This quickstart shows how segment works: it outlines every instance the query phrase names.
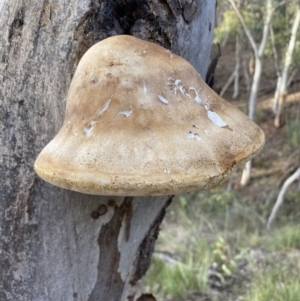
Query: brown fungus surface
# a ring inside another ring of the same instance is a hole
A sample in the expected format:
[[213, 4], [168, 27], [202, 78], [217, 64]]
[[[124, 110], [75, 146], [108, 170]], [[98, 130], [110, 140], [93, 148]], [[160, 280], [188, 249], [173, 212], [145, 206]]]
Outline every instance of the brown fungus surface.
[[186, 60], [155, 44], [129, 36], [124, 35], [108, 38], [92, 46], [81, 59], [76, 71], [69, 90], [64, 124], [58, 134], [43, 150], [36, 160], [35, 170], [44, 180], [61, 187], [90, 194], [135, 196], [146, 195], [174, 194], [179, 192], [211, 188], [218, 185], [235, 169], [260, 151], [264, 143], [264, 135], [260, 128], [243, 113], [220, 97], [206, 85], [197, 72]]

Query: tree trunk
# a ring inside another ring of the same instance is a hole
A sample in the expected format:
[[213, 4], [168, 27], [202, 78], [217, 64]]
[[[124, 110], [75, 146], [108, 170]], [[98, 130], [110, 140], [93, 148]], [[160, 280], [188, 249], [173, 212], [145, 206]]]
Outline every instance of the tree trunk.
[[[258, 47], [256, 43], [253, 36], [250, 31], [240, 11], [234, 1], [235, 0], [228, 0], [231, 4], [237, 15], [242, 25], [246, 35], [253, 50], [255, 59], [255, 68], [252, 83], [250, 95], [249, 100], [248, 115], [250, 119], [254, 120], [256, 111], [257, 99], [261, 77], [264, 52], [268, 38], [270, 29], [270, 25], [272, 17], [274, 11], [272, 5], [272, 0], [265, 0], [266, 10], [264, 24], [261, 41]], [[251, 162], [247, 162], [243, 171], [242, 177], [240, 182], [241, 186], [245, 186], [249, 183], [251, 175]]]
[[258, 57], [260, 56], [256, 57], [255, 58], [255, 67], [252, 84], [250, 92], [249, 103], [248, 114], [249, 118], [254, 120], [255, 118], [256, 109], [257, 103], [257, 96], [259, 91], [259, 87], [261, 78], [262, 70], [262, 57]]
[[234, 92], [232, 98], [234, 99], [238, 96], [239, 92], [239, 87], [240, 65], [240, 52], [241, 48], [240, 43], [240, 39], [239, 35], [236, 35], [236, 48], [235, 57], [236, 63], [235, 67], [234, 88]]
[[300, 3], [298, 6], [291, 32], [291, 35], [288, 47], [285, 54], [285, 60], [284, 67], [282, 72], [281, 77], [278, 77], [278, 82], [277, 87], [274, 98], [275, 98], [276, 109], [274, 122], [274, 126], [278, 128], [284, 123], [284, 115], [283, 113], [287, 95], [288, 77], [290, 67], [292, 62], [292, 58], [296, 43], [297, 34], [300, 22]]
[[33, 163], [39, 152], [61, 127], [63, 120], [67, 91], [77, 63], [88, 48], [101, 39], [118, 34], [129, 34], [158, 43], [189, 60], [204, 78], [208, 66], [214, 23], [215, 1], [206, 1], [136, 0], [109, 1], [105, 0], [58, 0], [31, 1], [1, 0], [0, 5], [0, 126], [0, 175], [0, 301], [7, 301], [91, 301], [98, 300], [113, 301], [126, 300], [128, 286], [135, 283], [147, 270], [160, 224], [170, 200], [169, 196], [131, 198], [90, 196], [57, 188], [40, 180], [33, 171]]
[[[255, 68], [251, 90], [249, 100], [249, 110], [248, 114], [249, 118], [254, 119], [255, 117], [256, 110], [257, 98], [262, 70], [262, 58], [256, 56], [255, 61]], [[250, 159], [250, 161], [246, 162], [245, 167], [244, 167], [241, 179], [240, 184], [243, 187], [247, 185], [250, 182], [251, 174], [252, 163]]]

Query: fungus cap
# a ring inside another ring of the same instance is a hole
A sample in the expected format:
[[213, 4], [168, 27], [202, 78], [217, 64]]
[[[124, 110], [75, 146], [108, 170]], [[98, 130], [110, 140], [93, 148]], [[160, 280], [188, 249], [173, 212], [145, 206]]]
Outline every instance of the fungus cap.
[[42, 150], [35, 163], [35, 169], [39, 176], [51, 183], [60, 187], [90, 194], [111, 195], [162, 195], [215, 187], [228, 177], [232, 171], [259, 152], [264, 143], [264, 135], [261, 129], [243, 113], [220, 97], [206, 85], [197, 72], [186, 60], [155, 44], [129, 36], [123, 35], [108, 38], [92, 46], [84, 55], [78, 65], [69, 90], [65, 118], [62, 128], [53, 140]]

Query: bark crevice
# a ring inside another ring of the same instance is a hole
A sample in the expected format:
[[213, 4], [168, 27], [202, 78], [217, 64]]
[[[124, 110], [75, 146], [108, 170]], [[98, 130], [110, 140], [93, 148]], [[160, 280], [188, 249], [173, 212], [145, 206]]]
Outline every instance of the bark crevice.
[[121, 300], [123, 289], [125, 284], [118, 270], [118, 268], [120, 261], [120, 253], [118, 247], [118, 241], [119, 233], [123, 223], [124, 218], [132, 211], [131, 203], [134, 198], [125, 198], [123, 202], [119, 207], [115, 205], [114, 214], [111, 220], [106, 224], [102, 226], [99, 235], [98, 240], [99, 250], [100, 248], [97, 280], [93, 290], [90, 295], [88, 301], [99, 300]]
[[9, 31], [8, 41], [11, 46], [15, 46], [21, 38], [22, 36], [22, 31], [24, 23], [24, 13], [23, 9], [20, 9], [16, 14]]
[[150, 4], [149, 1], [143, 0], [142, 1], [132, 0], [105, 1], [101, 3], [99, 0], [93, 0], [89, 9], [80, 20], [79, 24], [76, 28], [74, 35], [75, 45], [72, 56], [77, 63], [85, 52], [94, 44], [107, 37], [119, 34], [127, 34], [135, 36], [142, 39], [154, 42], [169, 49], [172, 47], [172, 42], [177, 32], [176, 22], [177, 17], [181, 15], [181, 10], [178, 6], [174, 6], [170, 1], [157, 0], [157, 4]]
[[134, 262], [134, 266], [133, 271], [131, 275], [130, 284], [135, 285], [137, 281], [143, 277], [146, 273], [149, 267], [150, 267], [152, 255], [154, 251], [155, 243], [158, 237], [160, 229], [160, 226], [165, 216], [167, 207], [171, 204], [174, 195], [169, 197], [169, 198], [162, 209], [160, 213], [152, 224], [148, 232], [140, 245], [138, 249], [136, 258]]

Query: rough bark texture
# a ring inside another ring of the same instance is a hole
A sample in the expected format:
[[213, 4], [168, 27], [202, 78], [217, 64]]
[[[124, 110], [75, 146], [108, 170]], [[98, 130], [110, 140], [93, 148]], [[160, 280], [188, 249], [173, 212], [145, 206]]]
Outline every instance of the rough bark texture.
[[[37, 178], [33, 170], [34, 160], [42, 148], [58, 131], [63, 121], [67, 91], [77, 63], [85, 51], [96, 42], [106, 37], [117, 34], [129, 34], [158, 43], [189, 60], [204, 78], [208, 64], [214, 21], [215, 1], [197, 0], [193, 1], [149, 0], [102, 1], [98, 0], [19, 0], [2, 0], [0, 6], [0, 171], [0, 301], [49, 301], [118, 300], [126, 298], [125, 293], [129, 280], [139, 278], [132, 270], [137, 268], [138, 255], [148, 234], [149, 240], [158, 234], [154, 229], [160, 222], [169, 197], [154, 198], [150, 197], [131, 199], [89, 196], [54, 187]], [[103, 298], [99, 292], [104, 291], [108, 294]], [[112, 285], [116, 287], [116, 292], [111, 290]]]

